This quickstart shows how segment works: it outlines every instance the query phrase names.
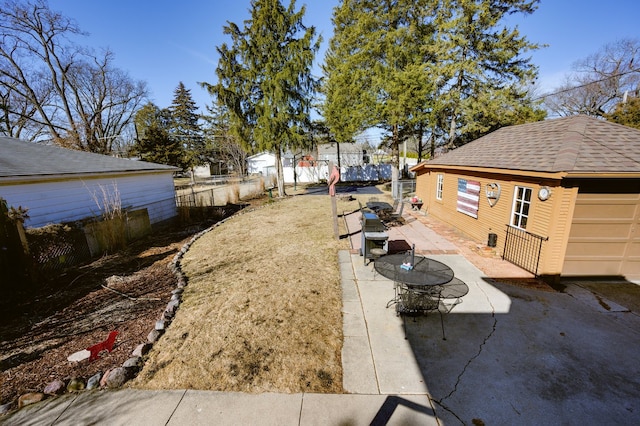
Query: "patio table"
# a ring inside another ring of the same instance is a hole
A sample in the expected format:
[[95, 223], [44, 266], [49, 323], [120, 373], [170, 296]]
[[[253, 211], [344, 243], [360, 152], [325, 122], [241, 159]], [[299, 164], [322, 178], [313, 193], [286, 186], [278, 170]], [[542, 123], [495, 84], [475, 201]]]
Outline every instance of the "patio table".
[[[412, 252], [383, 256], [374, 261], [374, 268], [376, 272], [394, 282], [394, 298], [387, 303], [387, 307], [395, 303], [397, 314], [418, 314], [438, 311], [440, 315], [443, 337], [446, 340], [442, 315], [450, 311], [468, 291], [468, 287], [461, 280], [454, 278], [454, 271], [444, 263], [422, 256], [417, 256]], [[455, 299], [454, 303], [448, 307], [443, 304], [443, 299]]]
[[[454, 273], [452, 269], [443, 263], [420, 255], [413, 255], [412, 252], [384, 256], [376, 260], [374, 266], [376, 272], [389, 279], [395, 282], [403, 284], [411, 288], [417, 288], [440, 285], [451, 281], [454, 277]], [[411, 270], [403, 268], [403, 264], [412, 264]]]
[[367, 202], [366, 203], [366, 207], [375, 212], [389, 212], [393, 211], [393, 206], [387, 202], [377, 201], [369, 201]]

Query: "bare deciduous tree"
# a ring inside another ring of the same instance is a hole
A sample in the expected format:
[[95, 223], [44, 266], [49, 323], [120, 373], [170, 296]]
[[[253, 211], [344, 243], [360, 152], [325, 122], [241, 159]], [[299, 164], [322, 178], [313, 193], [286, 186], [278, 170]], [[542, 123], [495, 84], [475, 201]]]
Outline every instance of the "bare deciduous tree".
[[554, 115], [565, 116], [584, 114], [594, 116], [603, 116], [612, 111], [615, 106], [622, 100], [626, 92], [636, 92], [640, 86], [640, 39], [623, 39], [613, 43], [605, 45], [602, 49], [586, 58], [576, 62], [573, 66], [574, 71], [566, 77], [563, 85], [556, 89], [553, 94], [545, 97], [545, 105]]
[[73, 20], [51, 10], [44, 0], [25, 1], [5, 0], [0, 3], [0, 98], [2, 102], [2, 131], [11, 136], [32, 140], [48, 138], [65, 147], [107, 154], [113, 150], [125, 128], [129, 125], [136, 110], [147, 97], [146, 83], [133, 81], [127, 74], [113, 66], [114, 54], [107, 50], [98, 55], [81, 46], [74, 44], [71, 39], [84, 34]]
[[205, 135], [206, 155], [210, 164], [214, 166], [214, 174], [222, 173], [222, 164], [239, 176], [244, 176], [247, 171], [246, 159], [248, 155], [242, 144], [238, 141], [238, 137], [231, 132], [229, 122], [229, 116], [225, 107], [214, 104], [206, 107], [208, 112], [203, 118], [205, 122], [204, 131]]

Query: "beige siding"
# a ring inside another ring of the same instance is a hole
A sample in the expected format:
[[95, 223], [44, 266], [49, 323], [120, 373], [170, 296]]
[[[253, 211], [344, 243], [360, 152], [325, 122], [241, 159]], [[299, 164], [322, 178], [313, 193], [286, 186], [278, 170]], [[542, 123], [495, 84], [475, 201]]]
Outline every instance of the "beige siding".
[[[640, 280], [640, 186], [637, 179], [613, 181], [609, 179], [563, 179], [563, 186], [559, 186], [561, 177], [551, 176], [544, 178], [534, 176], [515, 179], [511, 176], [479, 171], [475, 173], [442, 168], [420, 173], [417, 179], [417, 192], [425, 201], [425, 207], [429, 214], [453, 226], [482, 244], [487, 244], [488, 233], [497, 233], [497, 252], [503, 253], [507, 225], [511, 219], [515, 185], [530, 187], [533, 191], [527, 231], [550, 239], [543, 243], [538, 273], [542, 275], [559, 275], [594, 276], [617, 275], [632, 280]], [[480, 181], [482, 187], [477, 220], [456, 210], [458, 177]], [[492, 207], [488, 204], [485, 192], [486, 185], [495, 181], [502, 187], [499, 201]], [[435, 200], [437, 174], [444, 174], [443, 200]], [[538, 200], [537, 194], [541, 186], [551, 187], [551, 195], [547, 201]]]
[[[561, 270], [565, 244], [568, 237], [568, 219], [572, 212], [573, 190], [556, 186], [558, 181], [543, 181], [531, 182], [514, 180], [509, 176], [485, 173], [471, 174], [446, 170], [432, 171], [418, 175], [416, 192], [425, 202], [428, 213], [453, 226], [482, 244], [487, 244], [489, 232], [498, 234], [496, 252], [503, 253], [506, 234], [506, 227], [510, 223], [516, 186], [524, 186], [532, 189], [532, 198], [527, 231], [545, 237], [555, 235], [543, 244], [539, 272], [543, 275], [558, 275]], [[480, 181], [481, 187], [478, 218], [473, 218], [456, 210], [458, 178]], [[486, 194], [486, 188], [489, 183], [499, 183], [501, 190], [499, 199], [492, 207], [489, 203]], [[444, 174], [443, 200], [435, 200], [437, 174]], [[540, 186], [551, 186], [551, 197], [546, 201], [540, 201], [537, 196]]]
[[549, 200], [554, 202], [548, 206], [553, 208], [552, 212], [547, 219], [549, 227], [545, 234], [550, 238], [545, 244], [545, 248], [540, 265], [540, 275], [560, 275], [562, 270], [565, 253], [571, 227], [570, 223], [573, 213], [577, 188], [571, 188], [555, 187]]

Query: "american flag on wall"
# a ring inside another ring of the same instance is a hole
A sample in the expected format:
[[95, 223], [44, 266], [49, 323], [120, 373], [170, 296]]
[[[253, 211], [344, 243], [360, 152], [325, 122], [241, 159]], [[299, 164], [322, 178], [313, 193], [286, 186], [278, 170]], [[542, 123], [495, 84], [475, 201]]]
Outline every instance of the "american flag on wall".
[[478, 216], [479, 196], [481, 187], [479, 182], [458, 178], [457, 205], [457, 211], [461, 212], [475, 218]]

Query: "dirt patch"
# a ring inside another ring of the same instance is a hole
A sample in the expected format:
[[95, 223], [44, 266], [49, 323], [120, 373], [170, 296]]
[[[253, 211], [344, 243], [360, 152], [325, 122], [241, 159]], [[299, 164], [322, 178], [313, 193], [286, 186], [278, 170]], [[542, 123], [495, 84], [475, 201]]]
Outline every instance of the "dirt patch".
[[[120, 365], [129, 358], [137, 345], [146, 342], [147, 337], [164, 310], [176, 285], [175, 277], [168, 267], [173, 257], [193, 234], [212, 224], [211, 218], [208, 222], [177, 228], [166, 228], [132, 244], [121, 252], [105, 256], [87, 265], [69, 270], [63, 275], [40, 283], [34, 288], [13, 297], [12, 301], [4, 296], [0, 302], [0, 403], [4, 404], [13, 401], [22, 393], [40, 391], [53, 380], [77, 377], [88, 378], [95, 374]], [[71, 354], [103, 341], [112, 329], [119, 332], [112, 353], [104, 352], [97, 361], [68, 362], [67, 357]]]
[[511, 285], [524, 288], [529, 289], [548, 292], [557, 292], [557, 290], [540, 278], [491, 278], [492, 281]]

